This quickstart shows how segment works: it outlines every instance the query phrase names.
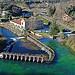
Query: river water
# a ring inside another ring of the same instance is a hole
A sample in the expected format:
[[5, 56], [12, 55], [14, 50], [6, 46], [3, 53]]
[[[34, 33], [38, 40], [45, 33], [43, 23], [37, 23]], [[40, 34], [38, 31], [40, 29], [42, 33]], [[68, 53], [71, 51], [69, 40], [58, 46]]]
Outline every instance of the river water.
[[[75, 75], [75, 55], [72, 53], [71, 53], [70, 49], [65, 46], [61, 45], [57, 40], [53, 40], [45, 38], [41, 38], [43, 39], [37, 39], [39, 40], [51, 48], [55, 51], [56, 56], [53, 62], [49, 64], [43, 63], [44, 64], [38, 63], [28, 62], [20, 61], [6, 60], [0, 59], [0, 75], [39, 75], [37, 74], [42, 75]], [[15, 35], [7, 30], [8, 29], [0, 28], [0, 32], [4, 34], [3, 35], [9, 39], [12, 37], [16, 37], [16, 35]], [[22, 49], [22, 51], [26, 49], [26, 48], [21, 46], [22, 42], [20, 41], [18, 41], [13, 48], [15, 51], [16, 49], [16, 48], [20, 50]]]

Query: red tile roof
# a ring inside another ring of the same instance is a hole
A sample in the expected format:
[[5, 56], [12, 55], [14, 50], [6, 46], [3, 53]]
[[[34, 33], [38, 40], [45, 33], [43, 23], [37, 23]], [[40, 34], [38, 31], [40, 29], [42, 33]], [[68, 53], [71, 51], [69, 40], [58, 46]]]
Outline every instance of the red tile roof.
[[11, 21], [20, 25], [21, 25], [21, 20], [25, 18], [18, 18], [20, 19], [15, 19], [11, 20]]

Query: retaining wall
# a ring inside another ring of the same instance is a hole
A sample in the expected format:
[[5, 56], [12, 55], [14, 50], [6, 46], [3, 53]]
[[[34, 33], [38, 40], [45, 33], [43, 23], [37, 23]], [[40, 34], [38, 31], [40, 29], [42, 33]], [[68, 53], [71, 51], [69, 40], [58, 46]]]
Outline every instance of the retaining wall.
[[42, 43], [38, 40], [30, 35], [28, 35], [27, 37], [27, 41], [28, 40], [32, 42], [37, 45], [37, 46], [41, 48], [41, 50], [45, 51], [49, 56], [49, 60], [47, 61], [52, 61], [54, 58], [55, 54], [53, 50], [45, 45], [45, 44]]

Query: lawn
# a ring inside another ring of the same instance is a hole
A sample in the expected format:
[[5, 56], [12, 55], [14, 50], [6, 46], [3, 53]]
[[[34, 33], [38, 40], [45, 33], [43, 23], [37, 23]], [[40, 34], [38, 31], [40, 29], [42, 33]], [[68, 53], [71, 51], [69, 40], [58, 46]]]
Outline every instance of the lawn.
[[45, 21], [43, 22], [48, 25], [48, 24], [50, 21], [40, 16], [36, 16], [37, 18], [41, 18]]

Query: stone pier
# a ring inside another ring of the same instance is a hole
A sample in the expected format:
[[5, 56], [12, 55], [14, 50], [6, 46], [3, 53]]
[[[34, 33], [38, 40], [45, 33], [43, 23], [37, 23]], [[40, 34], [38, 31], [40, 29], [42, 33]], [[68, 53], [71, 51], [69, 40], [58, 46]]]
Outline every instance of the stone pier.
[[35, 56], [33, 56], [33, 63], [35, 60]]
[[7, 53], [5, 56], [5, 59], [7, 59]]
[[9, 55], [9, 59], [11, 59], [11, 55]]
[[25, 56], [25, 61], [27, 61], [27, 56]]
[[29, 56], [29, 61], [31, 61], [31, 56]]
[[19, 60], [19, 55], [17, 55], [17, 60]]
[[39, 62], [39, 57], [37, 57], [37, 62]]
[[13, 60], [15, 60], [15, 54], [13, 54]]

